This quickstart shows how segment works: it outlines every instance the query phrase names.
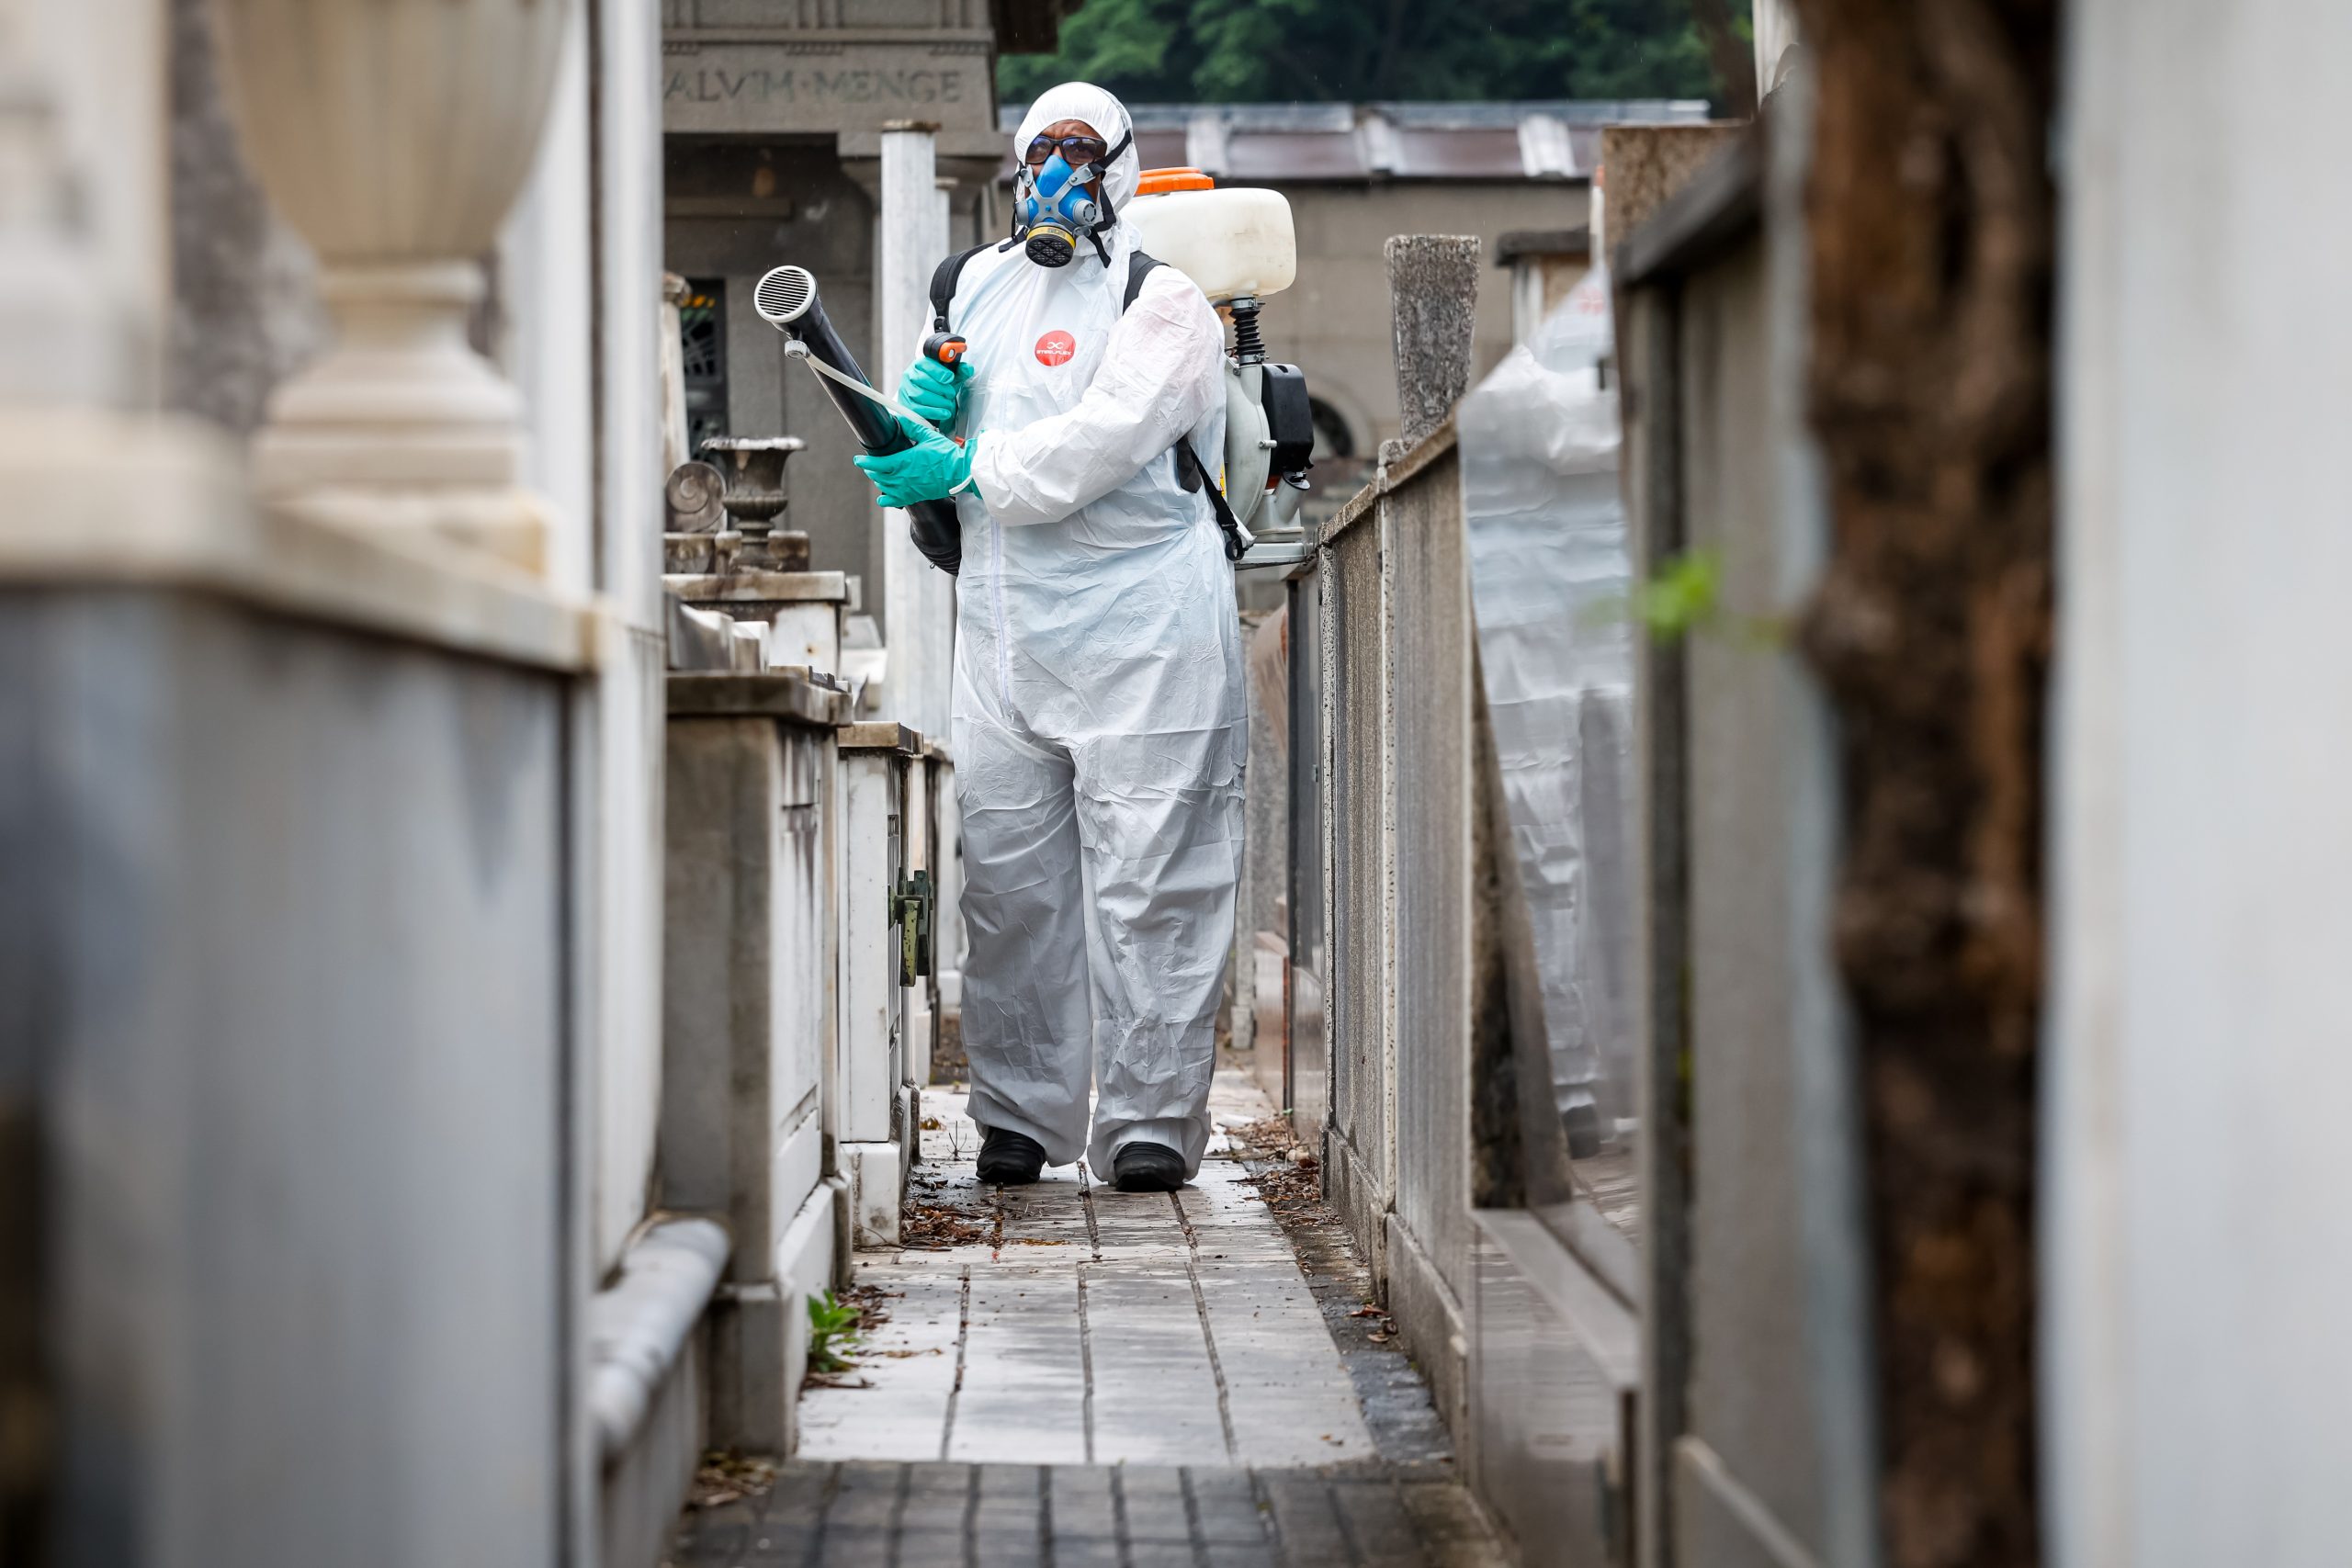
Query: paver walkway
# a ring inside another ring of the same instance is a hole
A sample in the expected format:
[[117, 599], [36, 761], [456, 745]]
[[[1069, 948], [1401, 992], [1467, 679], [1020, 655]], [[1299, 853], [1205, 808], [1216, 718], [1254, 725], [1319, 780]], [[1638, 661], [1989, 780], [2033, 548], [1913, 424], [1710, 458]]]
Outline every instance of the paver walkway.
[[[854, 1281], [885, 1292], [889, 1319], [867, 1340], [858, 1378], [870, 1388], [814, 1388], [802, 1400], [802, 1458], [994, 1461], [1015, 1455], [1026, 1462], [1305, 1465], [1372, 1456], [1372, 1443], [1351, 1388], [1291, 1247], [1219, 1134], [1194, 1181], [1175, 1194], [1125, 1194], [1066, 1166], [1030, 1188], [984, 1189], [972, 1172], [978, 1135], [957, 1094], [925, 1095], [926, 1150], [910, 1201], [936, 1229], [971, 1228], [980, 1239], [944, 1249], [860, 1254]], [[1228, 1077], [1225, 1124], [1262, 1107]]]
[[[925, 1092], [925, 1157], [910, 1197], [910, 1238], [931, 1244], [858, 1255], [853, 1272], [888, 1315], [859, 1346], [855, 1371], [803, 1394], [800, 1454], [767, 1495], [689, 1513], [671, 1561], [680, 1568], [718, 1565], [932, 1568], [1102, 1564], [1105, 1568], [1480, 1565], [1505, 1562], [1460, 1484], [1419, 1380], [1361, 1313], [1363, 1281], [1331, 1229], [1311, 1243], [1307, 1269], [1221, 1132], [1195, 1180], [1177, 1194], [1122, 1194], [1074, 1167], [1054, 1168], [1035, 1188], [982, 1188], [971, 1165], [979, 1138], [958, 1093]], [[1221, 1129], [1262, 1119], [1273, 1109], [1244, 1076], [1221, 1071], [1211, 1110]]]
[[897, 1464], [797, 1462], [786, 1468], [768, 1495], [702, 1512], [690, 1520], [672, 1561], [679, 1568], [1498, 1568], [1506, 1562], [1460, 1483], [1360, 1464], [1332, 1471], [946, 1463]]

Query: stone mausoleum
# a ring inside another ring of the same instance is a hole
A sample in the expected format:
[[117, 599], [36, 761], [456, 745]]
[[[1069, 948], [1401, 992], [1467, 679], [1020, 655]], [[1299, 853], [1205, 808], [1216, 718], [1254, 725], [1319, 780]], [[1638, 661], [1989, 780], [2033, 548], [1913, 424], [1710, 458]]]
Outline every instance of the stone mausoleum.
[[[793, 502], [783, 524], [809, 533], [814, 566], [859, 575], [866, 610], [880, 612], [885, 565], [869, 488], [850, 463], [854, 443], [809, 372], [787, 366], [782, 335], [757, 318], [751, 295], [760, 275], [786, 262], [808, 267], [820, 279], [823, 305], [853, 350], [872, 362], [881, 135], [887, 127], [933, 126], [938, 187], [950, 242], [967, 245], [1001, 227], [994, 180], [1006, 157], [996, 108], [995, 62], [1000, 53], [1050, 51], [1074, 0], [666, 0], [664, 20], [665, 265], [690, 284], [683, 312], [689, 436], [794, 434], [808, 443], [786, 476]], [[874, 379], [894, 378], [899, 366], [865, 364]]]

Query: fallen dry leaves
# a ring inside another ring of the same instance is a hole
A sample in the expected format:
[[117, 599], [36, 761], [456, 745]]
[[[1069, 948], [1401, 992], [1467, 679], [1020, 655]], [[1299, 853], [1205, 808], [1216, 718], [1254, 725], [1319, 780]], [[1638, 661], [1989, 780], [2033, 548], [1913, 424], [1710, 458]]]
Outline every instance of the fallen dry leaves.
[[730, 1450], [707, 1450], [703, 1456], [689, 1493], [689, 1506], [698, 1508], [717, 1507], [746, 1497], [763, 1495], [773, 1484], [779, 1467], [775, 1460], [760, 1456], [748, 1456]]
[[990, 1239], [991, 1226], [959, 1210], [932, 1203], [910, 1203], [902, 1213], [900, 1225], [900, 1245], [914, 1249], [942, 1250], [956, 1247], [986, 1244]]

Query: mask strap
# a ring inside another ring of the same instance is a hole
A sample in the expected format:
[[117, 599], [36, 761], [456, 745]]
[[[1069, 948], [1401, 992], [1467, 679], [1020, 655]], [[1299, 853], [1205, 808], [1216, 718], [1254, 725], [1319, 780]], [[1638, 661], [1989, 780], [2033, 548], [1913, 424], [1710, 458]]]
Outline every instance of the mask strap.
[[1107, 187], [1107, 168], [1133, 144], [1133, 128], [1103, 155], [1088, 165], [1092, 172], [1089, 178], [1104, 182], [1101, 204], [1102, 217], [1089, 237], [1106, 269], [1110, 265], [1110, 258], [1101, 238], [1101, 231], [1115, 224], [1117, 214]]

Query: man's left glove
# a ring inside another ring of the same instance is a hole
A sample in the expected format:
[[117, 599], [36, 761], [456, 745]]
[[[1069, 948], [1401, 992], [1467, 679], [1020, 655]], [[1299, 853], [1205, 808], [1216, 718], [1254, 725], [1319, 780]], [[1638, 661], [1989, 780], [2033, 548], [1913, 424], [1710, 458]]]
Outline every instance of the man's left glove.
[[899, 402], [942, 432], [948, 431], [956, 417], [964, 391], [975, 377], [970, 363], [961, 360], [947, 366], [927, 355], [919, 355], [902, 378], [898, 389]]
[[902, 509], [922, 502], [945, 499], [970, 486], [972, 462], [978, 436], [960, 445], [922, 423], [901, 419], [899, 427], [915, 444], [898, 453], [863, 455], [854, 461], [877, 487], [879, 505]]

